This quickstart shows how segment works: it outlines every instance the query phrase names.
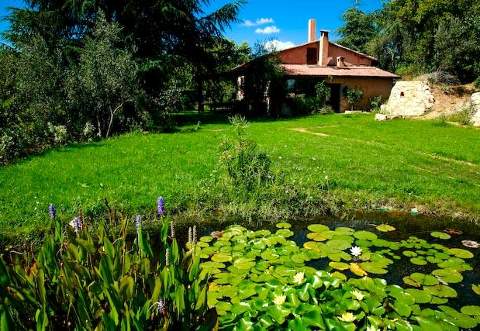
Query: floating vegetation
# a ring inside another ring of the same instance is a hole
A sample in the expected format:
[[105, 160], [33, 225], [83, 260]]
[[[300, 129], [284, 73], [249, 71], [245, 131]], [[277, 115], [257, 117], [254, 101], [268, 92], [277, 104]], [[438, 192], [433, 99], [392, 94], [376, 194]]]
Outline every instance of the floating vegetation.
[[[220, 328], [241, 330], [252, 329], [298, 330], [311, 329], [339, 329], [343, 330], [364, 329], [386, 329], [409, 330], [415, 329], [452, 330], [475, 328], [480, 322], [480, 307], [472, 304], [457, 310], [448, 305], [450, 300], [458, 297], [458, 292], [451, 286], [464, 282], [463, 272], [473, 270], [468, 260], [474, 257], [473, 253], [464, 249], [448, 247], [412, 236], [398, 242], [383, 239], [373, 232], [342, 227], [332, 229], [322, 224], [310, 224], [306, 236], [309, 240], [300, 247], [290, 239], [294, 234], [289, 223], [278, 223], [275, 233], [266, 230], [253, 231], [237, 225], [227, 228], [219, 239], [201, 237], [195, 251], [202, 259], [201, 276], [211, 278], [207, 299], [208, 306], [216, 308], [220, 318]], [[434, 271], [426, 273], [415, 272], [403, 278], [403, 285], [388, 284], [380, 275], [386, 275], [398, 260], [416, 266], [425, 266]], [[383, 224], [375, 228], [381, 233], [395, 231], [393, 226]], [[434, 238], [448, 240], [450, 235], [444, 232], [431, 232]], [[480, 285], [472, 285], [472, 291], [480, 296]]]
[[480, 243], [476, 242], [477, 241], [467, 240], [463, 240], [462, 243], [462, 245], [468, 248], [480, 248]]

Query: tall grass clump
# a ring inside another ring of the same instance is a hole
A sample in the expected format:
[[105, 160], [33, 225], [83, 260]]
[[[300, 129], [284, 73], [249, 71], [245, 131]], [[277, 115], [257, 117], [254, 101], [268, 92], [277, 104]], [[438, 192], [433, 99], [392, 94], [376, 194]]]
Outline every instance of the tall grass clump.
[[[156, 222], [161, 222], [159, 241], [152, 245], [148, 235], [142, 230], [143, 220], [138, 215], [135, 219], [136, 235], [129, 235], [127, 219], [117, 225], [101, 223], [91, 228], [85, 226], [81, 217], [74, 218], [66, 230], [58, 219], [55, 228], [35, 254], [25, 253], [8, 257], [0, 256], [0, 330], [34, 329], [39, 330], [67, 329], [84, 330], [143, 330], [147, 329], [184, 330], [210, 329], [216, 322], [215, 314], [206, 310], [206, 273], [200, 274], [200, 260], [192, 244], [188, 252], [182, 252], [175, 238], [174, 226], [163, 219]], [[55, 213], [52, 207], [49, 215], [54, 219]]]

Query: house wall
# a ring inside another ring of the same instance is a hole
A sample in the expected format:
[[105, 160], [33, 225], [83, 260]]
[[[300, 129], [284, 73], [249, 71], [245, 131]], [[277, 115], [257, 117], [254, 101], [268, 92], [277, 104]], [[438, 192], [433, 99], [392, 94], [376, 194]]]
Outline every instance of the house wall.
[[364, 56], [360, 55], [359, 54], [342, 48], [337, 46], [330, 43], [329, 48], [329, 57], [335, 59], [338, 57], [344, 57], [346, 64], [371, 66], [373, 65], [372, 60]]
[[326, 81], [331, 84], [342, 84], [342, 90], [340, 108], [342, 112], [351, 109], [344, 95], [343, 90], [345, 86], [349, 88], [359, 88], [363, 90], [364, 94], [362, 99], [356, 107], [357, 109], [364, 110], [368, 110], [370, 105], [370, 99], [376, 96], [381, 96], [384, 101], [388, 100], [393, 86], [394, 84], [393, 79], [389, 78], [367, 77], [332, 77]]
[[[302, 46], [296, 47], [279, 52], [278, 55], [281, 63], [286, 64], [307, 64], [307, 48], [315, 48], [318, 53], [319, 51], [319, 41], [307, 44]], [[328, 53], [328, 58], [332, 58], [336, 62], [336, 58], [340, 56], [344, 58], [347, 63], [351, 65], [363, 65], [370, 66], [374, 65], [373, 60], [357, 53], [337, 46], [329, 42]]]
[[314, 48], [318, 51], [318, 47], [319, 42], [314, 42], [316, 43], [308, 44], [303, 46], [297, 47], [280, 52], [279, 53], [278, 55], [281, 63], [286, 64], [307, 64], [307, 48]]

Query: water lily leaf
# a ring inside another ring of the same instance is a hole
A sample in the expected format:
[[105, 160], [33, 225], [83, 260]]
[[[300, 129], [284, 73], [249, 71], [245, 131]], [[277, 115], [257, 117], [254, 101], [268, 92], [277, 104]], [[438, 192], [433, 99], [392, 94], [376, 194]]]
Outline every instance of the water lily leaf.
[[223, 263], [224, 262], [228, 262], [232, 260], [232, 256], [224, 253], [216, 253], [218, 254], [214, 254], [211, 258], [211, 260], [215, 262], [219, 262]]
[[360, 263], [361, 268], [365, 270], [366, 272], [374, 274], [387, 274], [388, 272], [387, 270], [383, 268], [383, 265], [375, 262], [362, 262], [364, 263]]
[[459, 283], [463, 280], [463, 276], [455, 270], [449, 269], [437, 269], [432, 272], [432, 274], [441, 280], [446, 283]]
[[221, 301], [220, 301], [216, 303], [215, 307], [217, 311], [218, 315], [224, 315], [228, 312], [229, 312], [232, 306], [232, 304], [227, 302]]
[[417, 255], [418, 254], [412, 251], [407, 251], [409, 250], [402, 252], [403, 255], [407, 257], [416, 257]]
[[320, 224], [312, 224], [307, 227], [309, 231], [314, 232], [325, 232], [330, 230], [328, 226]]
[[350, 263], [350, 271], [356, 275], [361, 277], [366, 276], [369, 274], [364, 270], [356, 263]]
[[283, 229], [281, 228], [285, 229], [289, 229], [291, 228], [291, 224], [286, 222], [280, 222], [282, 223], [277, 223], [276, 226], [278, 228]]
[[442, 298], [454, 298], [458, 296], [457, 292], [452, 288], [446, 285], [440, 284], [439, 285], [429, 286], [425, 286], [424, 289], [426, 292], [434, 296], [436, 296]]
[[414, 273], [410, 275], [410, 278], [422, 285], [429, 286], [431, 286], [439, 284], [439, 281], [435, 277], [421, 273]]
[[330, 236], [323, 232], [312, 232], [307, 234], [307, 238], [316, 241], [325, 241], [331, 238], [333, 236]]
[[474, 316], [480, 316], [480, 306], [475, 306], [471, 305], [473, 306], [465, 306], [461, 308], [461, 312], [464, 314]]
[[447, 250], [448, 253], [455, 256], [459, 258], [465, 259], [469, 259], [474, 257], [473, 253], [472, 253], [469, 251], [462, 249], [456, 248], [452, 248]]
[[246, 258], [240, 258], [236, 260], [235, 259], [233, 266], [238, 269], [241, 270], [247, 270], [252, 268], [256, 263], [250, 259]]
[[406, 293], [410, 294], [415, 300], [415, 303], [419, 304], [423, 304], [430, 303], [430, 302], [432, 299], [432, 298], [431, 294], [426, 292], [422, 290], [414, 289], [408, 289], [407, 288]]
[[351, 247], [351, 242], [344, 240], [339, 239], [339, 240], [332, 239], [327, 242], [326, 245], [333, 248], [337, 250], [345, 250]]
[[355, 238], [362, 240], [373, 240], [377, 239], [377, 235], [371, 232], [367, 231], [358, 231], [353, 234]]
[[350, 268], [349, 264], [340, 262], [335, 262], [333, 261], [329, 263], [329, 266], [333, 268], [334, 269], [342, 271], [346, 270]]
[[441, 298], [433, 296], [432, 297], [431, 304], [438, 305], [444, 304], [448, 303], [448, 299], [446, 298]]
[[435, 232], [431, 232], [430, 234], [432, 237], [440, 239], [445, 240], [451, 239], [451, 236], [448, 234], [443, 232], [433, 231]]
[[411, 258], [410, 261], [412, 264], [419, 265], [425, 265], [429, 263], [422, 257], [413, 257], [415, 258]]
[[287, 238], [293, 236], [294, 234], [291, 230], [287, 229], [280, 229], [276, 231], [276, 234], [285, 238]]
[[461, 313], [454, 309], [450, 307], [446, 306], [440, 306], [439, 308], [448, 315], [445, 319], [446, 320], [459, 327], [465, 329], [471, 329], [476, 327], [477, 325], [477, 321], [473, 318], [465, 314]]
[[478, 295], [480, 295], [480, 283], [479, 285], [473, 284], [472, 283], [472, 288], [473, 292], [477, 294]]
[[396, 300], [393, 305], [394, 310], [401, 316], [403, 317], [407, 317], [411, 315], [412, 311], [412, 309], [410, 305], [399, 300]]
[[381, 232], [388, 232], [395, 231], [396, 229], [396, 228], [390, 225], [386, 224], [381, 224], [376, 227], [377, 230]]
[[346, 281], [347, 279], [346, 275], [343, 274], [337, 271], [336, 271], [332, 273], [331, 276], [338, 279], [342, 281]]

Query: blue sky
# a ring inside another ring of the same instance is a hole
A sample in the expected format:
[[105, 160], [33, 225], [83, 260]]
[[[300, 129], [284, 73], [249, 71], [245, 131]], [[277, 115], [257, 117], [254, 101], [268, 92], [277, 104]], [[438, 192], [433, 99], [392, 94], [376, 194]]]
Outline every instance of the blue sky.
[[[340, 26], [342, 13], [353, 4], [353, 0], [338, 0], [334, 1], [320, 0], [249, 0], [240, 11], [240, 23], [234, 24], [230, 30], [226, 31], [226, 36], [238, 42], [248, 42], [251, 46], [258, 42], [269, 41], [280, 48], [306, 42], [307, 36], [307, 23], [309, 18], [317, 18], [317, 29], [323, 29], [330, 30], [332, 38], [336, 38], [335, 30]], [[371, 11], [381, 7], [383, 0], [361, 0], [360, 8], [366, 11]], [[18, 6], [22, 4], [23, 0], [0, 0], [0, 17], [4, 17], [7, 13], [6, 6]], [[212, 0], [211, 9], [219, 7], [228, 2], [228, 0]], [[4, 22], [0, 22], [0, 32], [9, 26]]]

